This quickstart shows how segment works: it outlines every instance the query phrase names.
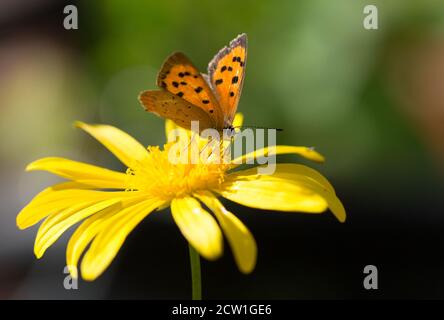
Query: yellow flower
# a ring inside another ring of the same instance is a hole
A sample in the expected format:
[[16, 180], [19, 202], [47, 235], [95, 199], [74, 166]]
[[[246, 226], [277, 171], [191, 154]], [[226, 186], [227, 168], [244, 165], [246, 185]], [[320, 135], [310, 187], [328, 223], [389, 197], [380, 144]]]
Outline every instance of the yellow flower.
[[[262, 175], [255, 169], [231, 170], [239, 165], [223, 163], [172, 164], [168, 158], [168, 151], [173, 143], [167, 143], [162, 151], [159, 147], [144, 147], [129, 135], [114, 127], [107, 125], [90, 125], [78, 122], [77, 126], [93, 136], [114, 154], [128, 169], [126, 173], [119, 172], [67, 159], [54, 157], [40, 159], [28, 165], [26, 171], [45, 170], [70, 180], [50, 187], [38, 194], [17, 216], [17, 224], [20, 229], [28, 228], [43, 219], [36, 236], [34, 251], [37, 258], [42, 257], [45, 251], [69, 228], [79, 222], [83, 221], [70, 238], [66, 253], [67, 265], [73, 277], [78, 277], [77, 265], [82, 254], [86, 251], [80, 265], [82, 276], [85, 280], [94, 280], [107, 268], [114, 258], [128, 235], [138, 224], [152, 212], [170, 206], [173, 218], [182, 234], [199, 254], [209, 260], [217, 259], [223, 252], [223, 231], [233, 252], [236, 263], [241, 272], [248, 273], [255, 269], [257, 250], [255, 241], [250, 231], [237, 217], [227, 210], [218, 199], [218, 195], [240, 204], [255, 208], [292, 212], [323, 213], [328, 207], [340, 222], [345, 221], [345, 211], [332, 186], [320, 173], [303, 165], [295, 164], [277, 164], [274, 175]], [[254, 158], [263, 151], [273, 154], [297, 154], [309, 159], [322, 162], [322, 156], [310, 148], [286, 146], [276, 146], [244, 155], [243, 160]], [[167, 133], [176, 128], [172, 122], [166, 122]], [[242, 118], [239, 114], [234, 124], [238, 126]]]

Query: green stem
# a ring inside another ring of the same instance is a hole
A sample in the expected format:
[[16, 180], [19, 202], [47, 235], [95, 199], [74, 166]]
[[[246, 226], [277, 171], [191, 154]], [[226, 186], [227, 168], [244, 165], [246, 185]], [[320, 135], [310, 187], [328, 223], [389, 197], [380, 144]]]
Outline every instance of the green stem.
[[192, 300], [202, 300], [201, 279], [201, 274], [200, 257], [196, 250], [189, 244], [189, 251], [191, 268], [192, 286]]

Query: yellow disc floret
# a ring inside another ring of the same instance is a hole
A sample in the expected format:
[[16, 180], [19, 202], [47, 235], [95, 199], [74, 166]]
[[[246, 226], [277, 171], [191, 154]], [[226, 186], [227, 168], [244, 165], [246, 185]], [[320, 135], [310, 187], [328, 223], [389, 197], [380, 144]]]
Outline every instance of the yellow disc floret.
[[163, 151], [158, 146], [148, 147], [149, 156], [142, 161], [138, 162], [133, 168], [127, 170], [127, 190], [135, 190], [147, 192], [149, 195], [159, 197], [167, 202], [175, 198], [190, 195], [199, 190], [206, 190], [217, 189], [223, 182], [226, 171], [230, 168], [229, 164], [219, 163], [222, 161], [203, 161], [200, 157], [193, 163], [190, 161], [183, 161], [186, 163], [176, 163], [170, 159], [170, 151], [174, 143], [169, 143], [164, 145]]

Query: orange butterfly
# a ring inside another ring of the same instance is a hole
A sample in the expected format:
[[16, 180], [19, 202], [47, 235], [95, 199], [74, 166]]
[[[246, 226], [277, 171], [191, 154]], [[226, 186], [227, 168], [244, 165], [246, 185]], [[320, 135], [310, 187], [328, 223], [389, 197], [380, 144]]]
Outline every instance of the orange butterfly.
[[229, 46], [220, 50], [211, 61], [208, 66], [208, 75], [202, 74], [197, 69], [183, 53], [177, 52], [169, 56], [162, 66], [157, 78], [157, 85], [162, 90], [150, 90], [142, 92], [138, 98], [145, 110], [164, 118], [171, 119], [179, 126], [187, 129], [191, 129], [191, 121], [199, 121], [199, 127], [201, 131], [208, 128], [213, 128], [219, 131], [226, 129], [233, 130], [232, 122], [236, 112], [245, 76], [245, 70], [247, 54], [247, 34], [242, 34], [230, 42]]

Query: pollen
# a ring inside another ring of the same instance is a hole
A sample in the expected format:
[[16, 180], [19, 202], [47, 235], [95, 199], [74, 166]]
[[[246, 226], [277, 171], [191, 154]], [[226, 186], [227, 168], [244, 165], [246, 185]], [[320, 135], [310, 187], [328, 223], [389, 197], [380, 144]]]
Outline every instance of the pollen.
[[156, 146], [148, 148], [149, 153], [148, 157], [134, 165], [133, 168], [127, 170], [126, 191], [142, 191], [147, 193], [147, 196], [154, 196], [169, 202], [173, 199], [191, 195], [200, 190], [211, 190], [218, 189], [223, 182], [227, 170], [231, 168], [229, 164], [221, 163], [218, 161], [204, 161], [199, 157], [198, 162], [185, 161], [185, 163], [175, 163], [171, 161], [170, 153], [173, 143], [164, 144], [163, 150]]

